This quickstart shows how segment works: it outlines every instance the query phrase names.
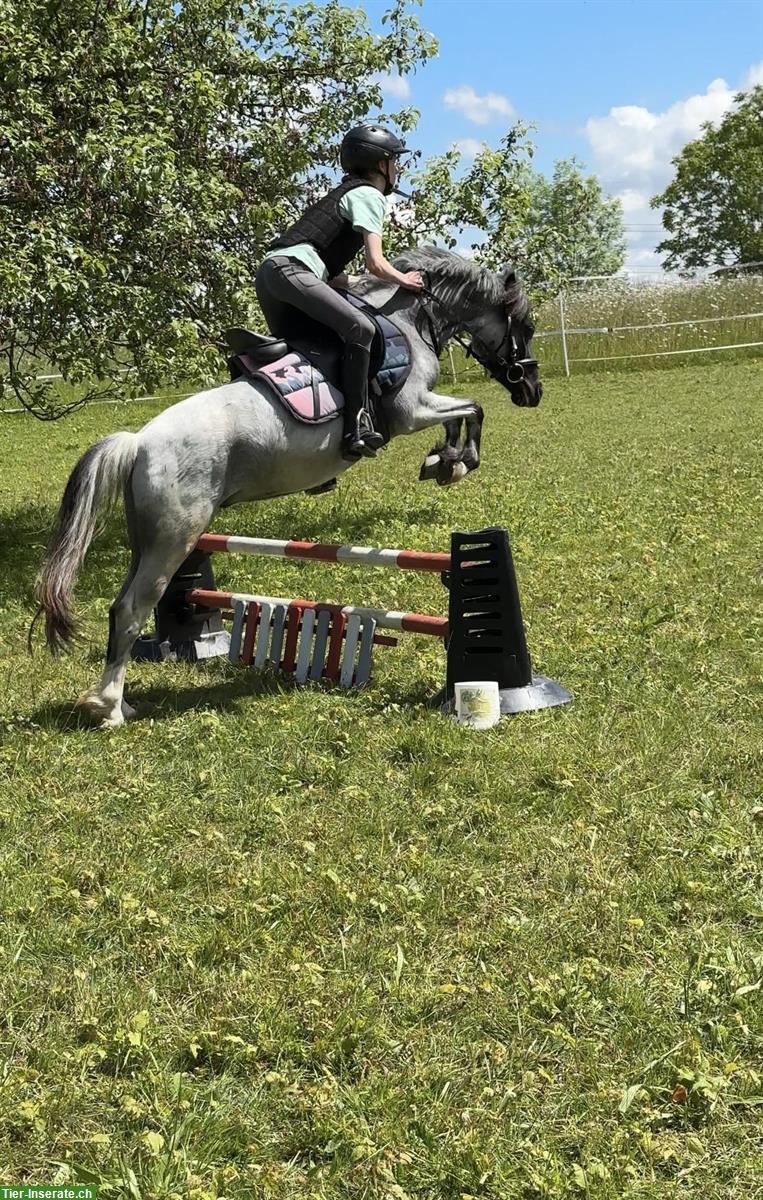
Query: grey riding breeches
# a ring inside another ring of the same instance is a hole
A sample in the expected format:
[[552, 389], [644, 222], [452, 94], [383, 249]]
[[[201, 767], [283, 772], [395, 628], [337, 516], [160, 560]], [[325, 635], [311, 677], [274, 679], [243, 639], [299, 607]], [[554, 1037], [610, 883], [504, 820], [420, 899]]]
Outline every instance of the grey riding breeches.
[[311, 320], [332, 329], [346, 344], [358, 346], [370, 351], [375, 330], [369, 318], [349, 304], [327, 283], [320, 279], [301, 262], [285, 254], [264, 260], [256, 273], [255, 286], [259, 303], [271, 333], [276, 337], [287, 340], [299, 330], [299, 313], [303, 314]]

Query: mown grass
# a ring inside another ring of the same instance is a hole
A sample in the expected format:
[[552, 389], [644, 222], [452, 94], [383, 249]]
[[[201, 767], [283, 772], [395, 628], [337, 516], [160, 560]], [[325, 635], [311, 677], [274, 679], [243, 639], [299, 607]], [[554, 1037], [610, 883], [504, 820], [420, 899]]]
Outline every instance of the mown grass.
[[[575, 691], [573, 706], [519, 717], [481, 734], [460, 729], [425, 707], [444, 669], [438, 646], [415, 639], [378, 655], [373, 685], [355, 695], [238, 672], [223, 663], [132, 667], [128, 691], [141, 719], [108, 736], [78, 726], [70, 704], [99, 671], [108, 606], [127, 563], [118, 516], [93, 548], [79, 587], [85, 643], [60, 663], [24, 649], [33, 575], [66, 477], [80, 451], [107, 430], [138, 427], [159, 405], [93, 408], [51, 427], [18, 417], [3, 421], [0, 664], [1, 897], [0, 1182], [90, 1180], [115, 1197], [503, 1200], [568, 1197], [731, 1200], [761, 1196], [763, 1052], [760, 736], [755, 686], [760, 638], [761, 367], [759, 362], [554, 381], [538, 411], [514, 410], [491, 383], [478, 388], [487, 413], [482, 473], [448, 492], [415, 481], [428, 438], [421, 436], [354, 470], [332, 497], [297, 497], [222, 514], [219, 530], [445, 549], [449, 530], [502, 522], [511, 528], [534, 664]], [[220, 563], [219, 581], [262, 590], [444, 612], [439, 581], [413, 575], [232, 558]]]

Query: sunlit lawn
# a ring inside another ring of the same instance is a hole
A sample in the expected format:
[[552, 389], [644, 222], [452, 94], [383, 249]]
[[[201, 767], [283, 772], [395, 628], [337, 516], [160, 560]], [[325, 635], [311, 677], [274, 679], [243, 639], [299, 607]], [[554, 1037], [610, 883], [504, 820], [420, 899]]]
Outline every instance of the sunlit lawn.
[[[110, 1197], [433, 1200], [560, 1198], [750, 1200], [763, 1194], [763, 958], [761, 732], [754, 686], [760, 667], [761, 361], [552, 381], [538, 410], [515, 410], [490, 383], [469, 384], [487, 409], [482, 472], [450, 491], [416, 481], [430, 439], [418, 436], [352, 471], [335, 494], [228, 510], [215, 527], [232, 532], [447, 550], [449, 531], [504, 522], [511, 530], [533, 663], [574, 691], [575, 703], [470, 733], [425, 707], [445, 668], [439, 646], [421, 639], [378, 652], [372, 685], [354, 694], [318, 684], [306, 689], [227, 666], [134, 665], [127, 690], [140, 719], [109, 735], [79, 726], [70, 705], [99, 672], [109, 607], [127, 564], [120, 513], [93, 547], [77, 590], [85, 642], [63, 662], [25, 651], [33, 578], [63, 484], [78, 455], [105, 431], [139, 427], [159, 404], [92, 408], [51, 426], [23, 417], [3, 418], [0, 616], [0, 980], [0, 1183], [90, 1181]], [[231, 557], [220, 563], [219, 582], [260, 591], [444, 613], [447, 597], [436, 577]]]

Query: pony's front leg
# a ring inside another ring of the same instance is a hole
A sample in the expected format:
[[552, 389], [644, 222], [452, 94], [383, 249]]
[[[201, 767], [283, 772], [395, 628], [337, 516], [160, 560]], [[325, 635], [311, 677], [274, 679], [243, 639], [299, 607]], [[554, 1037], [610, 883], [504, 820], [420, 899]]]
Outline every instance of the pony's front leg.
[[[421, 421], [416, 428], [425, 428], [430, 422], [431, 416], [438, 415], [446, 428], [446, 440], [443, 446], [436, 448], [427, 456], [420, 473], [420, 479], [435, 479], [441, 486], [458, 482], [479, 465], [479, 449], [483, 412], [480, 406], [473, 401], [445, 396], [427, 391], [420, 402], [421, 412], [414, 415]], [[463, 448], [459, 446], [461, 426], [466, 420], [466, 436]]]
[[433, 448], [422, 465], [419, 477], [421, 481], [435, 479], [441, 484], [449, 484], [458, 481], [468, 473], [477, 469], [480, 464], [480, 448], [482, 427], [484, 416], [482, 408], [478, 406], [475, 415], [465, 418], [466, 432], [463, 445], [460, 445], [462, 420], [448, 422], [445, 426], [446, 437], [444, 443]]
[[481, 407], [477, 405], [477, 411], [473, 416], [466, 418], [466, 431], [464, 443], [461, 454], [461, 463], [466, 467], [466, 471], [470, 472], [477, 469], [480, 464], [480, 449], [482, 429], [484, 418], [484, 413]]
[[463, 450], [460, 444], [463, 418], [445, 423], [445, 441], [435, 445], [425, 459], [420, 470], [419, 481], [426, 481], [435, 479], [442, 484], [456, 481], [451, 478], [455, 465], [460, 462]]

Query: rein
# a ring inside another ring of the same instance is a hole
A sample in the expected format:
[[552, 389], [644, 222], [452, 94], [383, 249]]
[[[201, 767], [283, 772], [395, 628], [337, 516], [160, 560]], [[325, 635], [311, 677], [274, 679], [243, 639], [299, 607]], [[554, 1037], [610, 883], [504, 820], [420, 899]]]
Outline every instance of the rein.
[[[433, 349], [439, 360], [443, 347], [443, 343], [437, 335], [435, 320], [428, 306], [419, 298], [418, 302], [420, 307], [427, 319]], [[444, 304], [428, 287], [424, 286], [419, 294], [425, 294], [437, 303], [448, 313], [447, 309]], [[471, 344], [464, 341], [456, 331], [450, 336], [459, 343], [465, 350], [467, 356], [472, 353]]]
[[426, 317], [428, 323], [430, 336], [433, 350], [439, 360], [442, 350], [443, 344], [438, 337], [434, 318], [429, 308], [420, 297], [423, 292], [437, 303], [443, 304], [430, 289], [423, 287], [417, 297], [420, 308]]

